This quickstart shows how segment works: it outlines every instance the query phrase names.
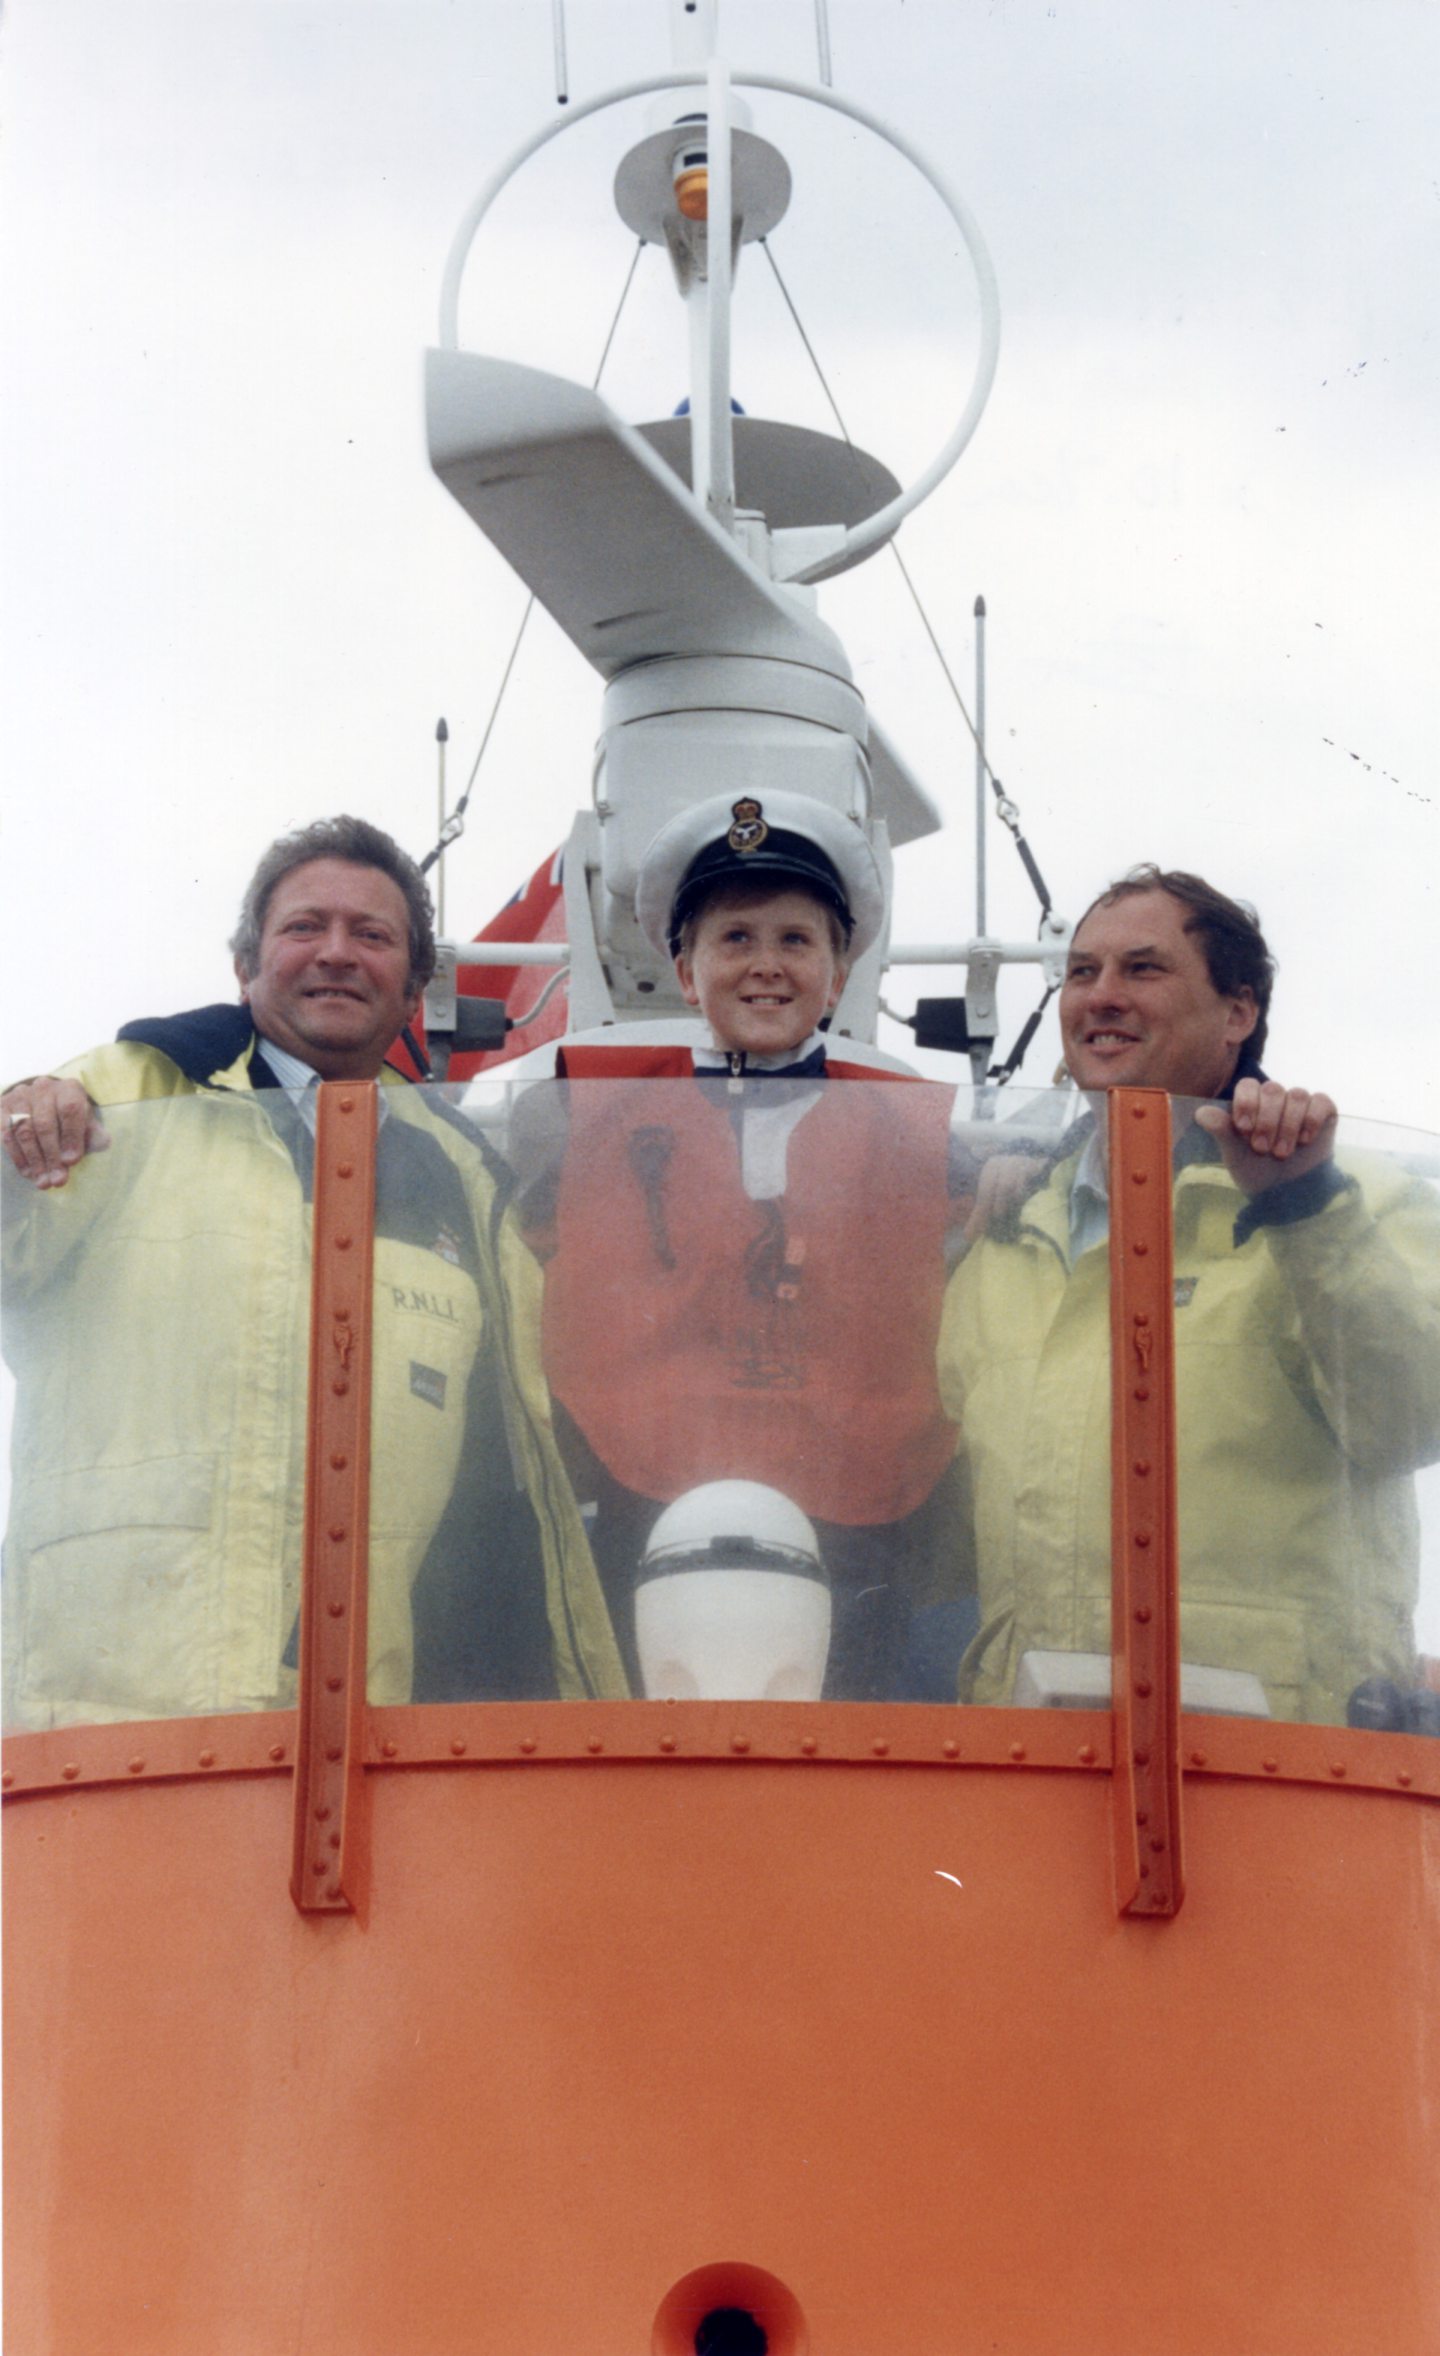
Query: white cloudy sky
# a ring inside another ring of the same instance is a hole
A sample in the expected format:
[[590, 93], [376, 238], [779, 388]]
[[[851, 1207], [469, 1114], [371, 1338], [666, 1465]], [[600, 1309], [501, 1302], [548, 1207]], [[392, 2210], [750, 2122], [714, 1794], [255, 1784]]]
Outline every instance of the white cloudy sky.
[[[1259, 903], [1283, 965], [1270, 1062], [1368, 1114], [1440, 1129], [1440, 1074], [1430, 1047], [1436, 847], [1436, 11], [1412, 0], [830, 0], [836, 86], [901, 123], [965, 191], [992, 245], [1006, 316], [998, 388], [970, 455], [902, 536], [907, 559], [967, 683], [975, 593], [989, 601], [991, 749], [1061, 906], [1071, 912], [1136, 858], [1199, 867]], [[118, 1021], [230, 994], [224, 942], [247, 867], [281, 827], [345, 806], [376, 816], [420, 852], [434, 835], [436, 716], [448, 716], [457, 785], [478, 744], [524, 595], [426, 468], [419, 381], [453, 224], [500, 157], [555, 111], [547, 0], [8, 0], [4, 22], [0, 343], [5, 815], [4, 1070], [30, 1071], [111, 1033]], [[797, 195], [773, 244], [856, 436], [908, 476], [944, 437], [963, 385], [974, 316], [958, 242], [922, 185], [847, 125], [760, 97], [756, 123], [791, 156]], [[638, 111], [582, 126], [547, 150], [491, 217], [466, 284], [464, 340], [589, 379], [630, 257], [607, 188]], [[548, 623], [535, 623], [448, 877], [451, 928], [472, 932], [556, 840], [586, 796], [599, 685]], [[955, 821], [900, 859], [897, 938], [963, 934], [971, 915], [972, 755], [887, 556], [822, 594], [871, 701]], [[750, 411], [829, 423], [760, 260], [748, 256], [738, 286], [735, 387]], [[660, 256], [646, 254], [605, 385], [626, 415], [664, 415], [683, 391], [684, 333]], [[567, 0], [574, 97], [669, 65], [666, 0]], [[729, 1], [720, 17], [731, 62], [806, 77], [815, 69], [808, 0]], [[996, 930], [1033, 931], [1030, 891], [996, 827], [990, 902]], [[1034, 989], [1017, 976], [1004, 1004], [1013, 1031]], [[1051, 1033], [1025, 1073], [1042, 1083], [1055, 1059]]]

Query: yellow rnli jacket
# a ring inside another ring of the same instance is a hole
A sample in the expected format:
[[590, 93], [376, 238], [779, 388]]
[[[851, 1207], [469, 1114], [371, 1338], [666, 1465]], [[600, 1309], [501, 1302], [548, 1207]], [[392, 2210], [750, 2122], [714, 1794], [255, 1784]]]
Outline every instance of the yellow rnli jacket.
[[[252, 1087], [253, 1034], [245, 1009], [223, 1007], [149, 1028], [166, 1047], [125, 1038], [66, 1067], [106, 1112], [112, 1147], [81, 1162], [64, 1188], [38, 1193], [7, 1171], [7, 1355], [17, 1376], [14, 1494], [6, 1547], [6, 1722], [24, 1726], [285, 1706], [292, 1700], [303, 1507], [311, 1228], [299, 1117], [282, 1091]], [[461, 1477], [470, 1379], [488, 1335], [509, 1442], [497, 1489], [522, 1488], [534, 1512], [556, 1691], [563, 1697], [624, 1694], [626, 1686], [581, 1521], [555, 1448], [538, 1360], [539, 1272], [521, 1244], [492, 1220], [495, 1185], [472, 1139], [435, 1116], [422, 1092], [395, 1085], [382, 1123], [374, 1282], [369, 1691], [373, 1702], [407, 1701], [412, 1693], [411, 1589]]]
[[[1235, 1234], [1246, 1199], [1218, 1160], [1201, 1156], [1177, 1170], [1174, 1198], [1177, 1397], [1182, 1658], [1258, 1674], [1277, 1716], [1343, 1724], [1348, 1696], [1364, 1677], [1411, 1675], [1419, 1543], [1412, 1471], [1440, 1455], [1440, 1206], [1433, 1192], [1378, 1159], [1346, 1165], [1347, 1183], [1309, 1215]], [[946, 1409], [962, 1422], [974, 1480], [981, 1631], [962, 1670], [962, 1699], [1008, 1701], [1020, 1657], [1028, 1648], [1106, 1652], [1110, 1646], [1108, 1249], [1101, 1243], [1069, 1264], [1069, 1195], [1078, 1157], [1071, 1156], [1021, 1209], [1012, 1236], [982, 1240], [959, 1267], [948, 1290], [939, 1356]]]

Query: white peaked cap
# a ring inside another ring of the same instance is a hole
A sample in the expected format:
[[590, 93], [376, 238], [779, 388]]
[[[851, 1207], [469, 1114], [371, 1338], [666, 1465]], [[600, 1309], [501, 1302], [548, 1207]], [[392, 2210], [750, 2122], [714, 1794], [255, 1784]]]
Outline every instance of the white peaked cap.
[[[878, 937], [885, 919], [885, 893], [880, 867], [862, 822], [809, 795], [772, 790], [761, 797], [717, 795], [675, 815], [653, 838], [640, 865], [635, 912], [648, 941], [663, 954], [668, 954], [677, 900], [693, 869], [706, 853], [704, 884], [753, 876], [773, 878], [776, 889], [809, 888], [828, 898], [837, 894], [852, 924], [851, 953], [858, 956]], [[821, 858], [809, 869], [801, 848]], [[755, 837], [749, 845], [733, 841], [736, 834]], [[824, 868], [831, 870], [827, 889]]]

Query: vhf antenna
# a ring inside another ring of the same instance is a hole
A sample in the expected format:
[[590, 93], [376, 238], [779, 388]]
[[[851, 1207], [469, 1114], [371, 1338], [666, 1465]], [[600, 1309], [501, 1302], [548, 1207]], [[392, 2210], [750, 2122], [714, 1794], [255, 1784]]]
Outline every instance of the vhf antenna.
[[442, 939], [445, 935], [444, 856], [447, 843], [446, 826], [446, 758], [449, 734], [446, 720], [442, 715], [437, 722], [435, 734], [438, 754], [438, 791], [437, 836], [439, 848], [436, 877], [436, 909], [437, 933]]

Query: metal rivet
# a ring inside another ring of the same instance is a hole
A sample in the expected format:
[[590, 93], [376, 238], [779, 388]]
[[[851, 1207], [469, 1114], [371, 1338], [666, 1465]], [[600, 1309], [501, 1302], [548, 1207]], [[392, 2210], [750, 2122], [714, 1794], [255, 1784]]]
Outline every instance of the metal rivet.
[[1343, 1778], [1347, 1772], [1346, 1764], [1342, 1762], [1330, 1762], [1330, 1772], [1334, 1778]]
[[348, 1457], [342, 1453], [333, 1453], [329, 1460], [331, 1468], [338, 1471], [348, 1468]]
[[127, 1771], [133, 1775], [143, 1774], [146, 1762], [143, 1756], [136, 1755], [127, 1762]]
[[1135, 1243], [1132, 1248], [1134, 1256], [1141, 1257], [1148, 1256], [1148, 1246], [1145, 1242], [1141, 1241]]
[[876, 1738], [872, 1743], [872, 1751], [874, 1755], [881, 1757], [888, 1755], [890, 1748], [889, 1742], [882, 1738]]
[[1148, 1750], [1136, 1750], [1133, 1754], [1133, 1763], [1137, 1766], [1144, 1768], [1150, 1765], [1150, 1755]]
[[338, 1397], [342, 1397], [348, 1394], [349, 1382], [343, 1378], [337, 1378], [331, 1383], [332, 1394]]
[[1138, 1549], [1147, 1549], [1151, 1542], [1151, 1534], [1147, 1531], [1135, 1532], [1134, 1543]]
[[1142, 1827], [1148, 1824], [1149, 1818], [1148, 1810], [1140, 1809], [1136, 1811], [1135, 1820], [1138, 1826]]
[[339, 1694], [343, 1689], [343, 1679], [338, 1676], [332, 1676], [325, 1679], [326, 1689], [333, 1694]]
[[731, 1737], [731, 1748], [734, 1752], [743, 1754], [748, 1752], [750, 1748], [750, 1738], [742, 1734], [736, 1734]]
[[339, 1900], [343, 1895], [341, 1886], [337, 1880], [329, 1884], [325, 1893], [328, 1900], [335, 1901]]
[[346, 1324], [350, 1322], [351, 1313], [348, 1305], [335, 1305], [333, 1314], [338, 1324]]
[[337, 1745], [327, 1747], [325, 1754], [327, 1762], [332, 1764], [339, 1763], [344, 1755], [341, 1747]]
[[1277, 1772], [1278, 1762], [1272, 1758], [1266, 1758], [1262, 1760], [1262, 1767], [1266, 1773], [1273, 1773]]
[[1012, 1761], [1023, 1761], [1026, 1755], [1025, 1746], [1017, 1743], [1010, 1746], [1009, 1755]]
[[322, 1823], [327, 1822], [333, 1812], [329, 1804], [323, 1804], [315, 1808], [314, 1815], [316, 1821]]
[[62, 1766], [62, 1777], [67, 1780], [73, 1780], [77, 1778], [80, 1772], [78, 1764], [73, 1762], [68, 1762]]
[[1150, 1463], [1146, 1460], [1141, 1459], [1136, 1461], [1133, 1468], [1135, 1475], [1143, 1478], [1149, 1475], [1151, 1468]]
[[946, 1741], [943, 1746], [943, 1755], [950, 1760], [959, 1759], [961, 1745], [953, 1738]]
[[664, 1734], [659, 1739], [659, 1747], [662, 1752], [673, 1753], [676, 1747], [676, 1737], [671, 1734]]
[[335, 1619], [343, 1618], [347, 1607], [343, 1601], [335, 1600], [328, 1605], [328, 1615]]
[[1152, 1615], [1151, 1607], [1147, 1605], [1136, 1606], [1135, 1619], [1139, 1624], [1145, 1625], [1150, 1622]]
[[1141, 1171], [1137, 1171], [1132, 1174], [1132, 1182], [1137, 1185], [1144, 1185], [1147, 1181], [1147, 1173]]
[[0, 1777], [0, 1788], [7, 1789], [12, 1788], [15, 1779], [12, 1772], [6, 1771]]
[[341, 1179], [350, 1179], [354, 1173], [354, 1164], [347, 1162], [337, 1163], [336, 1174]]
[[1135, 1388], [1134, 1397], [1137, 1402], [1144, 1403], [1149, 1400], [1150, 1394], [1148, 1386], [1142, 1385]]
[[[1410, 1771], [1402, 1769], [1397, 1772], [1397, 1781], [1404, 1787], [1410, 1787], [1413, 1782], [1413, 1777]], [[6, 1777], [4, 1781], [9, 1782], [10, 1778]]]
[[333, 1850], [338, 1850], [341, 1846], [341, 1834], [338, 1830], [328, 1835], [328, 1845]]
[[347, 1251], [351, 1248], [353, 1239], [348, 1235], [337, 1235], [335, 1239], [335, 1250], [340, 1251]]
[[383, 1756], [392, 1759], [398, 1755], [398, 1744], [392, 1740], [386, 1740], [381, 1747]]
[[209, 1768], [214, 1766], [216, 1759], [216, 1753], [212, 1750], [206, 1749], [199, 1754], [199, 1763], [202, 1768]]
[[355, 1102], [353, 1097], [348, 1096], [339, 1099], [339, 1109], [343, 1112], [348, 1114], [354, 1110]]
[[1146, 1108], [1142, 1106], [1136, 1106], [1131, 1108], [1131, 1116], [1134, 1120], [1143, 1121], [1146, 1117]]
[[1152, 1853], [1159, 1854], [1163, 1853], [1166, 1844], [1162, 1836], [1152, 1836], [1149, 1845]]
[[1143, 1679], [1136, 1679], [1134, 1686], [1134, 1690], [1137, 1696], [1143, 1699], [1149, 1698], [1153, 1689], [1150, 1681]]
[[320, 1859], [315, 1861], [312, 1867], [312, 1873], [316, 1878], [324, 1877], [329, 1870], [328, 1860]]
[[450, 1747], [451, 1754], [457, 1757], [465, 1755], [468, 1746], [464, 1738], [451, 1738]]
[[537, 1748], [536, 1738], [528, 1736], [521, 1739], [519, 1747], [522, 1753], [529, 1755], [533, 1754]]
[[283, 1761], [285, 1757], [285, 1745], [278, 1743], [270, 1746], [268, 1753], [270, 1760], [277, 1763]]
[[807, 1735], [801, 1739], [801, 1752], [808, 1756], [815, 1756], [818, 1747], [816, 1738], [812, 1735]]
[[600, 1737], [591, 1735], [587, 1742], [587, 1749], [592, 1754], [600, 1754], [603, 1749], [603, 1743]]
[[1082, 1763], [1089, 1765], [1094, 1763], [1097, 1755], [1093, 1744], [1087, 1743], [1080, 1747], [1077, 1756]]
[[1142, 1879], [1148, 1878], [1150, 1873], [1150, 1868], [1148, 1864], [1142, 1862], [1139, 1866], [1139, 1874]]
[[341, 1524], [331, 1525], [328, 1531], [328, 1535], [331, 1541], [337, 1543], [343, 1541], [346, 1535], [346, 1527]]
[[1202, 1750], [1193, 1750], [1190, 1755], [1190, 1763], [1197, 1768], [1207, 1765], [1207, 1754]]

